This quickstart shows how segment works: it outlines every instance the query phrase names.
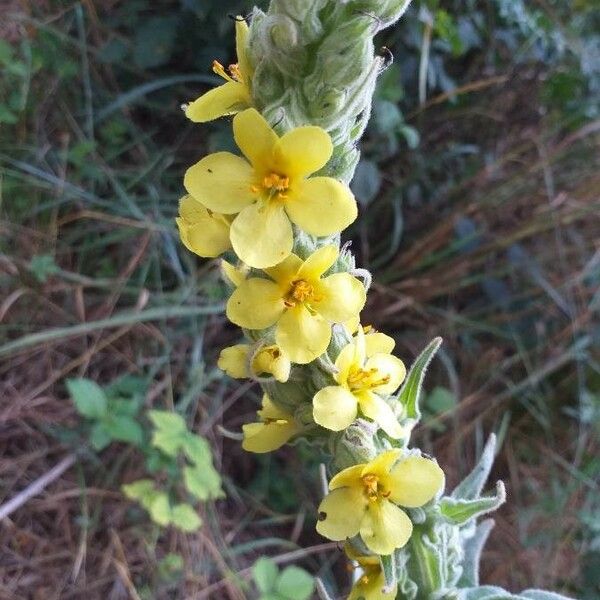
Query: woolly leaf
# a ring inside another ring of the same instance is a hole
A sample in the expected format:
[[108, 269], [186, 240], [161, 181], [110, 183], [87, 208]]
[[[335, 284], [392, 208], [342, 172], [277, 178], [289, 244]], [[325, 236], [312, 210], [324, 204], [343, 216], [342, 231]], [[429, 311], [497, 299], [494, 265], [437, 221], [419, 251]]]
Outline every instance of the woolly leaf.
[[504, 485], [500, 480], [496, 487], [496, 495], [491, 497], [483, 497], [471, 500], [459, 500], [449, 497], [441, 498], [440, 505], [441, 514], [448, 520], [454, 524], [460, 525], [464, 524], [473, 519], [495, 510], [505, 502], [506, 496]]
[[495, 523], [493, 519], [486, 519], [476, 526], [473, 535], [463, 542], [464, 556], [462, 565], [463, 571], [459, 583], [461, 587], [475, 586], [479, 585], [479, 569], [481, 554], [484, 546]]
[[478, 498], [488, 477], [494, 460], [496, 447], [496, 436], [491, 434], [483, 450], [481, 457], [471, 473], [455, 488], [451, 495], [452, 498], [468, 500]]
[[385, 579], [385, 592], [391, 592], [391, 590], [396, 588], [397, 584], [397, 572], [395, 554], [394, 552], [393, 554], [380, 556], [380, 560], [383, 574]]
[[419, 407], [419, 401], [424, 377], [428, 366], [442, 343], [442, 338], [438, 337], [433, 339], [426, 348], [421, 353], [414, 362], [398, 395], [398, 400], [404, 407], [408, 418], [419, 420], [421, 414]]

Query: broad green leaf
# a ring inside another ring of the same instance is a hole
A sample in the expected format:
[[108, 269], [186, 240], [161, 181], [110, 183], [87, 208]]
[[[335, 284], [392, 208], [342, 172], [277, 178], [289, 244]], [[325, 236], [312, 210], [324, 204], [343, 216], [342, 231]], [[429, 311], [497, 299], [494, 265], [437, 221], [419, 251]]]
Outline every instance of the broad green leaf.
[[115, 399], [108, 399], [108, 409], [111, 414], [116, 415], [121, 415], [131, 417], [135, 417], [139, 411], [139, 404], [135, 400]]
[[437, 386], [426, 396], [425, 405], [429, 410], [436, 414], [446, 413], [456, 407], [457, 403], [457, 399], [454, 393], [450, 390], [441, 386]]
[[437, 337], [424, 349], [414, 362], [400, 391], [398, 396], [398, 400], [405, 408], [407, 418], [419, 420], [421, 414], [419, 407], [419, 401], [424, 377], [429, 364], [442, 343], [442, 338]]
[[124, 484], [121, 489], [127, 498], [138, 501], [146, 507], [146, 504], [151, 504], [151, 502], [155, 497], [157, 493], [154, 487], [154, 482], [149, 479], [142, 479], [128, 484]]
[[189, 433], [185, 438], [182, 449], [186, 455], [192, 462], [198, 466], [205, 465], [212, 465], [212, 453], [209, 444], [203, 437]]
[[275, 591], [286, 599], [293, 600], [307, 600], [313, 594], [315, 586], [314, 578], [304, 570], [295, 566], [289, 566], [283, 570], [277, 579], [275, 587]]
[[143, 432], [139, 423], [130, 417], [118, 415], [108, 419], [103, 423], [106, 430], [112, 438], [119, 441], [126, 442], [139, 446], [143, 443]]
[[184, 467], [184, 478], [185, 486], [192, 495], [198, 499], [204, 501], [213, 498], [223, 497], [221, 486], [221, 480], [219, 475], [212, 465], [207, 465], [200, 467]]
[[89, 440], [91, 445], [96, 451], [100, 451], [110, 444], [112, 437], [106, 428], [104, 422], [95, 423], [90, 432]]
[[165, 492], [156, 492], [154, 497], [148, 508], [151, 517], [153, 521], [162, 526], [168, 525], [171, 521], [172, 516], [171, 513], [171, 509], [168, 497]]
[[195, 531], [202, 525], [202, 520], [192, 506], [185, 503], [176, 505], [172, 508], [170, 521], [172, 525], [185, 532], [190, 532]]
[[156, 428], [152, 437], [152, 445], [160, 449], [166, 454], [170, 456], [175, 456], [186, 440], [187, 436], [187, 428], [184, 419], [179, 415], [173, 412], [153, 410], [148, 412], [149, 417]]
[[79, 414], [92, 419], [100, 419], [104, 417], [107, 411], [107, 400], [104, 392], [101, 387], [91, 380], [83, 378], [68, 379], [65, 384]]
[[268, 593], [274, 589], [278, 575], [278, 570], [276, 564], [270, 559], [266, 557], [260, 557], [253, 566], [253, 576], [259, 590], [264, 593]]

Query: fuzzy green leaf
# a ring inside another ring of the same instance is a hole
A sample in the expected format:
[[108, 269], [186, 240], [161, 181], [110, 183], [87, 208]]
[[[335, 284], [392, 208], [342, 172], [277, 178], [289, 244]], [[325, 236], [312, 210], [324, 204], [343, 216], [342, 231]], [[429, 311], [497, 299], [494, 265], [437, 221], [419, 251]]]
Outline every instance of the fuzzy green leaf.
[[473, 519], [495, 510], [505, 502], [506, 496], [504, 485], [500, 480], [496, 488], [496, 495], [491, 497], [482, 497], [470, 500], [460, 500], [449, 497], [445, 497], [440, 501], [440, 505], [441, 514], [452, 523], [457, 525], [461, 525]]
[[202, 520], [192, 506], [184, 503], [173, 506], [171, 513], [170, 521], [173, 526], [185, 532], [192, 532], [197, 530], [202, 524]]
[[152, 437], [152, 445], [158, 448], [166, 454], [173, 457], [177, 455], [177, 453], [184, 443], [188, 433], [185, 421], [181, 416], [173, 412], [153, 410], [148, 412], [149, 417], [156, 428]]
[[468, 500], [477, 498], [480, 494], [491, 470], [495, 456], [496, 442], [496, 436], [491, 434], [484, 448], [481, 456], [477, 464], [472, 471], [455, 489], [451, 495], [452, 498]]
[[218, 473], [211, 464], [200, 467], [184, 467], [184, 478], [185, 486], [192, 495], [198, 499], [204, 501], [213, 498], [223, 497], [221, 486], [221, 479]]
[[438, 337], [433, 339], [426, 348], [421, 353], [414, 362], [398, 395], [398, 401], [405, 407], [406, 415], [409, 418], [418, 420], [421, 415], [419, 403], [423, 381], [427, 368], [442, 343], [442, 338]]
[[397, 586], [397, 577], [396, 560], [394, 554], [380, 556], [380, 560], [385, 580], [385, 587], [386, 591], [390, 591]]
[[91, 380], [83, 378], [67, 379], [66, 384], [69, 393], [79, 414], [92, 419], [101, 419], [106, 415], [107, 409], [107, 399], [103, 389]]
[[259, 590], [264, 593], [267, 593], [273, 590], [278, 576], [278, 570], [276, 564], [270, 559], [266, 557], [260, 557], [253, 566], [253, 576]]
[[313, 577], [303, 569], [295, 566], [289, 566], [278, 577], [275, 587], [277, 593], [287, 600], [306, 600], [312, 596], [315, 587], [315, 583]]
[[143, 443], [143, 431], [139, 423], [133, 419], [127, 416], [117, 416], [107, 419], [103, 424], [108, 434], [115, 440], [126, 442], [139, 446]]

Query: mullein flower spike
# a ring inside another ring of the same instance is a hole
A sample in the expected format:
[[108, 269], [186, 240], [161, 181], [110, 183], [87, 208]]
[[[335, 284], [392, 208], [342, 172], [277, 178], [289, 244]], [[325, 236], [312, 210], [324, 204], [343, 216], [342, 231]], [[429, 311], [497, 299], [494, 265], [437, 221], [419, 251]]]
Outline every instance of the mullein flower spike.
[[339, 250], [339, 234], [357, 218], [357, 204], [348, 186], [358, 159], [357, 144], [369, 117], [375, 83], [384, 61], [374, 55], [373, 35], [402, 15], [409, 0], [272, 0], [267, 14], [255, 8], [250, 28], [242, 18], [236, 21], [237, 63], [226, 68], [215, 62], [213, 70], [227, 81], [186, 106], [186, 116], [198, 123], [233, 114], [233, 136], [244, 157], [224, 151], [208, 155], [187, 170], [184, 181], [188, 195], [181, 199], [177, 224], [183, 245], [198, 256], [215, 257], [225, 253], [237, 256], [238, 262], [221, 261], [222, 273], [232, 292], [225, 308], [228, 319], [243, 329], [247, 342], [223, 349], [217, 365], [233, 378], [249, 377], [260, 383], [264, 393], [257, 421], [243, 425], [243, 449], [256, 453], [270, 452], [301, 438], [330, 451], [332, 478], [318, 509], [317, 530], [332, 541], [346, 541], [345, 552], [359, 570], [348, 599], [379, 600], [431, 598], [471, 599], [467, 587], [477, 592], [477, 562], [487, 530], [475, 528], [475, 518], [501, 505], [504, 495], [480, 496], [493, 459], [493, 448], [451, 496], [440, 497], [446, 479], [436, 461], [408, 448], [411, 431], [420, 418], [419, 399], [424, 373], [439, 343], [429, 344], [407, 373], [401, 360], [392, 355], [394, 339], [360, 323], [360, 313], [366, 303], [366, 292], [350, 252]]

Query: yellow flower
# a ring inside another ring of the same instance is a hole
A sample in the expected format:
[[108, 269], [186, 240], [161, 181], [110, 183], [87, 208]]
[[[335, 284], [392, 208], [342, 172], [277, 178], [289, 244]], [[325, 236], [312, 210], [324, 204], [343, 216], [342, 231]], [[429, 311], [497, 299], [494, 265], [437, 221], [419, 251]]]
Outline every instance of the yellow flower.
[[307, 177], [326, 165], [332, 153], [332, 143], [328, 134], [321, 128], [314, 126], [299, 127], [279, 137], [256, 110], [250, 109], [236, 115], [233, 122], [234, 138], [247, 160], [227, 152], [220, 152], [207, 156], [187, 170], [184, 181], [187, 191], [212, 211], [236, 216], [231, 225], [230, 235], [233, 248], [242, 261], [251, 266], [260, 269], [276, 265], [291, 254], [293, 243], [292, 222], [311, 236], [329, 236], [346, 228], [357, 216], [356, 202], [349, 188], [338, 180], [328, 177]]
[[209, 91], [185, 107], [185, 115], [194, 122], [207, 122], [222, 116], [233, 114], [251, 106], [252, 102], [250, 85], [252, 73], [247, 56], [248, 25], [239, 16], [236, 20], [236, 47], [238, 63], [230, 65], [227, 73], [224, 67], [217, 61], [213, 61], [213, 71], [226, 80], [224, 84]]
[[376, 422], [391, 437], [396, 439], [402, 436], [403, 430], [389, 405], [381, 396], [393, 394], [402, 382], [407, 372], [403, 362], [389, 353], [393, 347], [393, 340], [383, 334], [378, 335], [374, 333], [367, 335], [359, 328], [355, 339], [342, 349], [335, 362], [337, 372], [333, 376], [338, 385], [328, 386], [318, 391], [313, 398], [313, 415], [316, 422], [326, 428], [338, 432], [348, 427], [356, 419], [359, 407], [363, 415]]
[[278, 381], [283, 383], [287, 381], [289, 377], [291, 365], [289, 358], [285, 355], [277, 345], [264, 346], [258, 349], [252, 360], [252, 373], [249, 373], [249, 356], [252, 346], [248, 344], [240, 344], [222, 349], [218, 361], [218, 367], [234, 378], [244, 378], [255, 375], [260, 375], [266, 373], [270, 374]]
[[331, 540], [340, 541], [359, 534], [369, 550], [376, 554], [387, 555], [406, 544], [412, 533], [412, 524], [408, 516], [398, 505], [410, 508], [420, 507], [433, 498], [443, 485], [444, 473], [433, 460], [417, 456], [411, 456], [399, 461], [401, 450], [395, 449], [382, 453], [369, 463], [356, 465], [343, 470], [332, 479], [329, 485], [330, 491], [318, 508], [317, 531]]
[[356, 561], [362, 571], [362, 575], [357, 579], [353, 586], [348, 600], [393, 600], [396, 598], [397, 586], [387, 593], [382, 592], [385, 585], [385, 579], [379, 557], [375, 556], [365, 556], [358, 554], [348, 542], [344, 548], [347, 555], [350, 559]]
[[216, 257], [231, 247], [229, 236], [229, 220], [223, 215], [211, 212], [189, 195], [182, 198], [179, 205], [179, 216], [176, 220], [181, 240], [185, 247], [192, 252], [203, 257]]
[[262, 400], [262, 410], [256, 411], [261, 421], [259, 422], [243, 425], [243, 432], [244, 438], [242, 446], [246, 451], [257, 453], [266, 453], [277, 449], [284, 445], [289, 439], [298, 433], [301, 429], [298, 423], [294, 420], [293, 416], [280, 409], [269, 398], [265, 393]]
[[270, 279], [251, 277], [242, 282], [229, 299], [226, 312], [229, 319], [241, 327], [249, 329], [263, 329], [276, 325], [275, 340], [280, 349], [294, 363], [307, 364], [326, 351], [331, 338], [331, 324], [344, 322], [362, 309], [366, 298], [365, 289], [359, 280], [347, 273], [338, 273], [322, 278], [323, 274], [335, 263], [340, 251], [333, 245], [319, 248], [304, 261], [294, 254], [278, 265], [265, 271]]

